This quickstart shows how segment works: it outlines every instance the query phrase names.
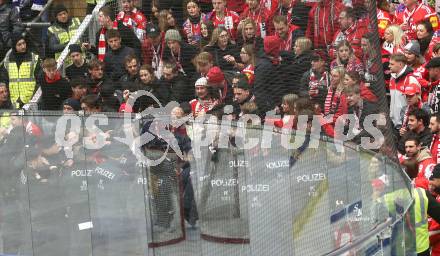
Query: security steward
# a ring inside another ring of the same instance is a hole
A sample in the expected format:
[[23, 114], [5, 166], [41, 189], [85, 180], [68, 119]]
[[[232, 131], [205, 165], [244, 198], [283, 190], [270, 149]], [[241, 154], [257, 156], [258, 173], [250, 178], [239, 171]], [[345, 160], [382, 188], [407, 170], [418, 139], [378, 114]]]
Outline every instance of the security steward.
[[[69, 42], [75, 35], [81, 23], [80, 19], [75, 17], [71, 18], [67, 9], [63, 4], [59, 4], [54, 7], [53, 12], [56, 20], [53, 25], [48, 28], [48, 46], [50, 54], [53, 54], [54, 58], [58, 61], [61, 53]], [[71, 64], [70, 60], [66, 58], [65, 67]]]
[[[422, 188], [414, 187], [414, 180], [417, 176], [418, 172], [417, 165], [412, 159], [403, 161], [403, 165], [405, 170], [412, 182], [411, 187], [411, 195], [414, 201], [407, 214], [405, 223], [407, 231], [405, 234], [406, 238], [410, 237], [415, 238], [415, 251], [418, 256], [430, 256], [430, 248], [428, 224], [428, 218], [430, 217], [438, 222], [440, 219], [440, 203], [434, 198], [430, 192]], [[382, 198], [384, 203], [388, 209], [388, 212], [393, 215], [396, 215], [403, 212], [402, 211], [405, 207], [401, 202], [405, 202], [409, 195], [407, 189], [401, 189], [385, 194]], [[396, 232], [394, 238], [397, 242], [396, 236], [398, 237], [403, 232]]]
[[4, 64], [0, 67], [1, 81], [9, 85], [10, 100], [15, 108], [22, 108], [24, 104], [28, 103], [32, 98], [37, 88], [36, 77], [41, 71], [39, 56], [35, 53], [31, 52], [28, 47], [28, 43], [21, 33], [14, 33], [11, 37], [13, 48], [10, 54], [5, 57]]

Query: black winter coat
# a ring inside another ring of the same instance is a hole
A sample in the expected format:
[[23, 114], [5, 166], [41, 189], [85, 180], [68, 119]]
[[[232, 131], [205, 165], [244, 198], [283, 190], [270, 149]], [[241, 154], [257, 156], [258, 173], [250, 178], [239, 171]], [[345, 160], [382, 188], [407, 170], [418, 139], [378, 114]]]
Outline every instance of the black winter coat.
[[[195, 94], [194, 86], [190, 83], [188, 81], [185, 77], [179, 74], [179, 75], [169, 81], [165, 80], [164, 79], [160, 80], [160, 84], [159, 87], [168, 88], [170, 92], [170, 96], [169, 101], [175, 101], [179, 103], [186, 102], [188, 102], [194, 98]], [[169, 102], [165, 102], [166, 105]]]
[[284, 95], [293, 93], [298, 95], [302, 92], [301, 79], [305, 72], [310, 69], [311, 65], [311, 57], [310, 52], [306, 52], [298, 56], [294, 56], [291, 52], [282, 52], [281, 55], [282, 59], [281, 64], [279, 68], [279, 77], [275, 79], [279, 80], [279, 94]]
[[281, 95], [280, 90], [282, 86], [279, 77], [279, 65], [274, 65], [269, 57], [263, 54], [258, 60], [254, 71], [255, 75], [254, 88], [253, 94], [255, 95], [256, 99], [257, 106], [259, 110], [263, 114], [270, 110], [274, 108], [281, 103], [281, 99], [283, 95]]
[[[181, 42], [181, 46], [180, 55], [180, 59], [179, 61], [187, 77], [193, 77], [196, 71], [196, 70], [192, 62], [192, 60], [199, 52], [197, 48], [186, 43]], [[173, 57], [171, 50], [167, 45], [163, 53], [163, 60], [175, 63], [176, 62], [178, 57], [177, 56]]]
[[125, 46], [121, 46], [121, 48], [115, 51], [110, 49], [106, 52], [104, 59], [104, 63], [106, 63], [104, 72], [105, 76], [109, 78], [114, 81], [117, 81], [126, 73], [125, 68], [124, 60], [126, 56], [135, 54], [133, 49]]
[[230, 55], [234, 57], [236, 61], [240, 61], [239, 57], [240, 49], [238, 49], [235, 45], [229, 44], [228, 45], [225, 49], [225, 50], [220, 49], [217, 45], [211, 46], [206, 46], [204, 50], [212, 54], [214, 62], [214, 66], [219, 66], [221, 70], [225, 71], [226, 70], [234, 70], [234, 64], [232, 64], [226, 61], [223, 57], [227, 55]]
[[[117, 24], [117, 29], [121, 36], [121, 45], [123, 45], [132, 48], [135, 52], [137, 56], [140, 56], [141, 43], [132, 29], [129, 28], [122, 23], [122, 21], [118, 21]], [[98, 29], [98, 30], [95, 37], [95, 42], [96, 46], [92, 46], [90, 50], [90, 52], [97, 56], [98, 54], [98, 48], [97, 46], [99, 42], [100, 33], [101, 29]], [[108, 44], [107, 46], [107, 50], [109, 50]]]
[[48, 83], [45, 78], [45, 74], [41, 74], [38, 80], [38, 84], [39, 84], [42, 92], [41, 97], [40, 110], [51, 110], [55, 111], [62, 110], [61, 108], [62, 102], [71, 96], [72, 92], [71, 88], [68, 81], [64, 77], [53, 83]]
[[6, 49], [11, 47], [11, 37], [12, 33], [19, 33], [24, 31], [23, 27], [19, 25], [21, 22], [18, 10], [17, 8], [13, 8], [10, 4], [4, 3], [0, 5], [0, 49]]

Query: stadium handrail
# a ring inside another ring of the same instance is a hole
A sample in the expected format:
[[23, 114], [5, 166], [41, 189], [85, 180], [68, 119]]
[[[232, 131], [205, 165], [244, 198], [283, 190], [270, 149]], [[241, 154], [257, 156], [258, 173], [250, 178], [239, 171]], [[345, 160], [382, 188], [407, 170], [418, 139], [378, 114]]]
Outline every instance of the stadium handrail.
[[[83, 35], [83, 33], [87, 30], [90, 23], [93, 17], [93, 15], [97, 13], [101, 7], [105, 5], [106, 0], [98, 0], [98, 2], [94, 9], [93, 8], [92, 14], [87, 15], [82, 22], [76, 33], [74, 37], [72, 37], [64, 49], [61, 53], [61, 54], [57, 61], [57, 70], [60, 70], [64, 64], [64, 60], [66, 59], [69, 52], [69, 47], [71, 44], [75, 44]], [[23, 107], [24, 110], [37, 110], [38, 108], [37, 106], [42, 94], [41, 88], [38, 88], [31, 100], [25, 105]]]

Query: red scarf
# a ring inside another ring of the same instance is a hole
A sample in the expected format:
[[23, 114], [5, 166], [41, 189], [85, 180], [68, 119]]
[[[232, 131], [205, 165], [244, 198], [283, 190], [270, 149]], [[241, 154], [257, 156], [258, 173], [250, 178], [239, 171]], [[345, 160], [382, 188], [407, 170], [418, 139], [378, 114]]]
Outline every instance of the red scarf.
[[280, 49], [286, 51], [290, 51], [292, 48], [292, 32], [300, 27], [291, 24], [288, 31], [287, 38], [285, 39], [281, 38], [281, 44]]
[[50, 79], [46, 74], [45, 77], [45, 81], [49, 84], [55, 83], [56, 82], [60, 80], [61, 79], [61, 75], [60, 72], [57, 71], [53, 79]]
[[334, 89], [330, 86], [328, 92], [325, 102], [324, 107], [324, 113], [325, 115], [336, 114], [336, 113], [338, 110], [340, 104], [341, 96], [341, 92]]
[[318, 88], [319, 90], [320, 84], [324, 84], [326, 87], [326, 89], [328, 89], [329, 83], [327, 73], [325, 70], [321, 75], [321, 78], [318, 80], [315, 74], [315, 72], [311, 71], [310, 70], [309, 87], [309, 93], [311, 97], [317, 97], [319, 93]]
[[205, 113], [209, 111], [214, 107], [219, 104], [220, 104], [220, 101], [216, 99], [211, 99], [205, 100], [197, 99], [197, 100], [194, 107], [193, 113], [195, 116], [199, 116], [197, 115], [202, 112]]
[[[104, 27], [102, 27], [100, 31], [98, 45], [98, 58], [100, 61], [104, 61], [105, 54], [106, 52], [106, 48], [107, 48], [105, 35], [107, 31], [108, 30]], [[113, 23], [113, 29], [117, 29], [117, 22], [116, 19]]]

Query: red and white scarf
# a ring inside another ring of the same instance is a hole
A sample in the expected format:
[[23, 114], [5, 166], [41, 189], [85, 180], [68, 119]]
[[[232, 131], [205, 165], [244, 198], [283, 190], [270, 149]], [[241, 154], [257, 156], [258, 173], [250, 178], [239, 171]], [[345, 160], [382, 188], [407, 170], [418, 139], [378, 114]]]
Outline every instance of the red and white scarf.
[[294, 25], [290, 25], [289, 28], [288, 32], [287, 37], [286, 39], [281, 38], [279, 34], [277, 35], [280, 37], [281, 41], [280, 49], [285, 51], [289, 51], [292, 50], [292, 32], [298, 28], [298, 27]]
[[[98, 58], [100, 61], [104, 61], [106, 50], [107, 47], [105, 33], [106, 35], [107, 29], [104, 27], [102, 27], [100, 31], [98, 45]], [[114, 20], [112, 29], [117, 29], [117, 21], [115, 21]]]
[[202, 112], [205, 113], [209, 111], [215, 106], [221, 103], [216, 99], [211, 99], [205, 100], [197, 99], [193, 111], [193, 113], [195, 117], [199, 115], [198, 114]]
[[312, 98], [318, 96], [319, 92], [320, 85], [324, 85], [327, 90], [328, 88], [330, 83], [329, 78], [326, 71], [322, 73], [320, 78], [318, 81], [318, 79], [313, 71], [310, 71], [309, 86], [309, 94]]
[[328, 115], [335, 114], [338, 110], [340, 104], [341, 96], [341, 91], [334, 89], [330, 86], [328, 92], [325, 102], [324, 107], [324, 115]]

